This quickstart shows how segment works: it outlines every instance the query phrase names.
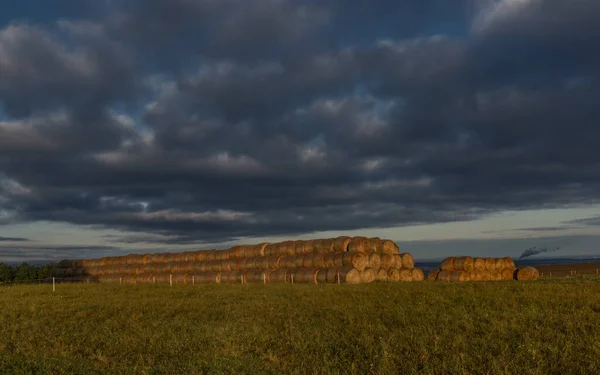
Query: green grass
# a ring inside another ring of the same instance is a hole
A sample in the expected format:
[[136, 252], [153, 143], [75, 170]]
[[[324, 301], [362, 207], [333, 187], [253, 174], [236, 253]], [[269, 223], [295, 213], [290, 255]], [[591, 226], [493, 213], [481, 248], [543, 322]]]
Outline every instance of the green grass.
[[240, 374], [569, 374], [600, 374], [600, 278], [573, 278], [532, 282], [443, 283], [409, 283], [354, 285], [212, 285], [202, 286], [62, 285], [53, 294], [49, 285], [0, 287], [0, 374]]

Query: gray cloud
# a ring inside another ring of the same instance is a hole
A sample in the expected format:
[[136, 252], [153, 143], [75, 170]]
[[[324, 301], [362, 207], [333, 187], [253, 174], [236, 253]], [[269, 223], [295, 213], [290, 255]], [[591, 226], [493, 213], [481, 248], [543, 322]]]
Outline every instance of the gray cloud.
[[13, 237], [4, 237], [0, 236], [0, 242], [25, 242], [29, 241], [29, 240], [25, 238]]
[[[107, 4], [100, 16], [62, 20], [50, 26], [11, 23], [0, 30], [0, 95], [7, 118], [0, 120], [0, 223], [53, 221], [138, 232], [110, 242], [178, 244], [227, 241], [246, 236], [292, 235], [316, 231], [373, 228], [473, 219], [496, 211], [596, 204], [600, 196], [600, 154], [595, 152], [600, 136], [595, 120], [600, 116], [597, 53], [587, 41], [595, 40], [598, 30], [588, 19], [598, 10], [594, 2], [580, 1], [566, 12], [557, 2], [545, 1], [546, 7], [481, 13], [470, 24], [471, 2], [424, 1], [415, 6], [409, 2], [384, 2], [389, 7], [367, 6], [367, 2], [260, 1], [251, 9], [237, 1], [156, 1]], [[551, 32], [546, 20], [565, 11], [562, 27]], [[567, 46], [561, 40], [573, 36], [578, 42]]]

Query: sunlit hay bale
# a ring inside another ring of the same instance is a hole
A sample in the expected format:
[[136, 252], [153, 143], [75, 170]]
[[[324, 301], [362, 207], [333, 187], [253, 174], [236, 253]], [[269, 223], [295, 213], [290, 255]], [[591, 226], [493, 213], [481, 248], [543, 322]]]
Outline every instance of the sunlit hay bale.
[[340, 268], [350, 266], [355, 268], [360, 271], [364, 270], [367, 266], [368, 261], [367, 257], [364, 253], [360, 252], [348, 252], [344, 253], [339, 253], [343, 256], [339, 257], [335, 256], [336, 267]]
[[226, 284], [241, 283], [242, 281], [242, 276], [244, 271], [230, 271], [226, 272], [222, 272], [221, 274], [220, 281], [221, 284]]
[[504, 258], [495, 258], [495, 269], [496, 271], [500, 272], [505, 268], [505, 263]]
[[403, 268], [412, 269], [414, 268], [414, 263], [415, 265], [414, 259], [412, 255], [408, 253], [402, 253], [400, 254], [402, 261], [402, 266]]
[[537, 269], [533, 267], [527, 266], [528, 267], [523, 267], [518, 269], [516, 273], [516, 276], [517, 280], [522, 281], [529, 281], [538, 280], [539, 278], [539, 273]]
[[454, 265], [455, 257], [448, 257], [442, 261], [440, 268], [443, 270], [441, 271], [454, 271]]
[[376, 279], [376, 273], [374, 269], [370, 268], [365, 268], [360, 274], [360, 282], [363, 283], [371, 283], [375, 281]]
[[376, 272], [376, 280], [381, 282], [388, 281], [388, 273], [385, 269], [381, 268]]
[[492, 281], [500, 281], [502, 280], [502, 276], [501, 272], [500, 272], [496, 270], [489, 272], [491, 273], [491, 277]]
[[388, 274], [388, 281], [395, 282], [399, 282], [400, 280], [400, 270], [396, 268], [391, 268], [387, 270]]
[[322, 284], [327, 283], [327, 269], [325, 268], [320, 268], [317, 274], [317, 282], [318, 284]]
[[504, 268], [501, 273], [501, 276], [502, 280], [513, 280], [513, 278], [514, 270], [509, 268]]
[[368, 267], [377, 270], [381, 268], [381, 256], [379, 253], [373, 252], [368, 255]]
[[270, 283], [290, 283], [291, 281], [291, 274], [288, 269], [277, 269], [270, 273], [269, 277]]
[[460, 256], [462, 257], [457, 257], [454, 259], [453, 266], [454, 270], [459, 271], [472, 272], [474, 269], [474, 260], [472, 257], [468, 256]]
[[392, 268], [397, 268], [399, 267], [394, 267], [395, 262], [394, 260], [394, 256], [389, 254], [382, 254], [380, 258], [381, 258], [380, 267], [385, 269], [388, 270]]
[[485, 258], [486, 266], [486, 270], [491, 272], [496, 270], [496, 263], [494, 258], [488, 257], [489, 258]]
[[441, 269], [438, 268], [433, 270], [428, 273], [427, 278], [428, 281], [436, 281], [439, 273], [441, 272]]
[[511, 257], [505, 257], [504, 260], [504, 267], [511, 270], [515, 270], [516, 268], [514, 261]]
[[348, 246], [352, 239], [351, 237], [345, 236], [341, 236], [334, 239], [334, 251], [337, 252], [347, 252], [348, 250]]
[[470, 280], [473, 281], [483, 281], [483, 272], [487, 272], [485, 270], [481, 271], [477, 269], [470, 273]]
[[[400, 254], [393, 254], [392, 257], [392, 263], [391, 268], [393, 268], [402, 269], [403, 267], [402, 258]], [[405, 266], [404, 268], [406, 268]]]
[[412, 281], [418, 282], [419, 281], [423, 281], [425, 280], [425, 276], [423, 270], [419, 268], [416, 268], [412, 269]]
[[317, 253], [312, 253], [314, 254], [309, 254], [312, 258], [311, 267], [316, 268], [323, 268], [327, 267], [325, 262], [327, 254]]
[[335, 267], [335, 260], [336, 254], [341, 254], [339, 253], [335, 253], [335, 252], [333, 253], [325, 254], [324, 258], [325, 268], [330, 268]]
[[470, 281], [470, 275], [468, 272], [464, 271], [452, 271], [451, 276], [450, 274], [449, 280], [453, 282], [461, 282]]
[[400, 281], [405, 282], [411, 282], [412, 280], [412, 270], [404, 268], [403, 268], [399, 270], [400, 276]]
[[371, 245], [369, 241], [366, 237], [353, 237], [348, 246], [348, 251], [351, 252], [358, 252], [367, 253], [371, 252]]
[[436, 280], [439, 281], [443, 281], [448, 282], [450, 281], [450, 277], [453, 271], [449, 271], [441, 270], [438, 274]]
[[484, 258], [481, 258], [477, 257], [479, 258], [474, 258], [474, 269], [480, 271], [485, 271], [486, 269], [486, 262]]

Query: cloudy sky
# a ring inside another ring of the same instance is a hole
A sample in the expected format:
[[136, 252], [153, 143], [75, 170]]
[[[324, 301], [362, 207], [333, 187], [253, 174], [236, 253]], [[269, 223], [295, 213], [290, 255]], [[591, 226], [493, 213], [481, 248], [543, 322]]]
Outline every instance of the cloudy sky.
[[455, 254], [516, 256], [530, 246], [561, 246], [562, 255], [600, 254], [600, 86], [600, 0], [314, 0], [14, 0], [0, 4], [0, 261], [93, 257], [134, 252], [228, 247], [232, 244], [352, 234], [391, 238], [420, 260]]

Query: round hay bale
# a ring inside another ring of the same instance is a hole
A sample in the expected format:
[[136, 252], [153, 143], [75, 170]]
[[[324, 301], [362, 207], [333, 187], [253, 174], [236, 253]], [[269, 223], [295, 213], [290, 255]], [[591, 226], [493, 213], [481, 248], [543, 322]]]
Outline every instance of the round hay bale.
[[395, 268], [391, 268], [387, 270], [388, 276], [388, 281], [395, 282], [399, 282], [400, 280], [400, 270], [399, 270]]
[[305, 254], [303, 255], [297, 256], [296, 261], [296, 268], [312, 268], [312, 263], [313, 259], [312, 258], [312, 254]]
[[477, 269], [470, 273], [470, 280], [473, 281], [483, 281], [483, 276], [482, 272], [485, 272], [485, 270], [483, 271], [479, 271]]
[[484, 281], [489, 281], [493, 280], [492, 273], [486, 269], [485, 271], [480, 271], [481, 277], [483, 282]]
[[491, 276], [491, 280], [494, 281], [501, 281], [502, 279], [502, 274], [496, 270], [490, 272]]
[[448, 257], [442, 261], [441, 266], [442, 271], [453, 271], [454, 269], [454, 264], [455, 258], [453, 257]]
[[486, 263], [484, 258], [481, 258], [477, 257], [479, 258], [474, 258], [474, 269], [480, 271], [485, 271], [486, 269]]
[[302, 268], [295, 271], [294, 276], [294, 283], [308, 283], [317, 284], [317, 276], [319, 272], [319, 269], [315, 268]]
[[361, 281], [361, 274], [359, 270], [351, 266], [346, 266], [341, 268], [338, 268], [337, 273], [340, 279], [340, 282], [346, 284], [359, 284]]
[[270, 243], [265, 247], [264, 254], [265, 252], [265, 256], [271, 256], [278, 255], [276, 250], [277, 248], [277, 244], [271, 243]]
[[335, 253], [333, 261], [334, 261], [334, 266], [335, 268], [339, 268], [343, 267], [343, 261], [344, 255], [347, 253]]
[[450, 281], [450, 277], [453, 271], [447, 271], [441, 270], [438, 274], [436, 280], [439, 281], [443, 281], [448, 282]]
[[322, 284], [327, 283], [327, 269], [323, 268], [320, 268], [317, 274], [317, 282], [318, 284]]
[[435, 269], [428, 273], [427, 278], [428, 281], [436, 281], [439, 273], [441, 272], [441, 269]]
[[371, 250], [371, 245], [369, 241], [366, 237], [353, 237], [348, 246], [348, 251], [351, 252], [356, 252], [369, 253]]
[[260, 256], [262, 257], [257, 257], [255, 260], [255, 265], [257, 269], [261, 269], [261, 270], [270, 268], [269, 265], [269, 261], [268, 257]]
[[273, 271], [272, 271], [269, 276], [270, 282], [273, 283], [289, 283], [291, 279], [290, 274], [288, 269], [278, 269]]
[[291, 255], [281, 256], [279, 263], [281, 268], [288, 269], [295, 268], [296, 262], [296, 256]]
[[403, 268], [402, 257], [400, 254], [393, 254], [392, 257], [392, 268], [402, 269]]
[[472, 257], [468, 256], [460, 256], [462, 257], [457, 257], [454, 259], [453, 266], [454, 270], [458, 271], [462, 271], [471, 272], [474, 270], [474, 260]]
[[414, 268], [414, 259], [412, 255], [408, 253], [402, 253], [400, 254], [402, 261], [402, 266], [403, 268], [412, 269]]
[[388, 281], [388, 273], [385, 269], [381, 268], [376, 273], [376, 280], [384, 282], [384, 281]]
[[375, 252], [373, 252], [368, 255], [368, 267], [377, 270], [381, 268], [381, 255]]
[[380, 267], [384, 269], [388, 270], [392, 268], [397, 268], [399, 267], [394, 267], [395, 263], [395, 261], [393, 255], [387, 254], [382, 254], [381, 257]]
[[504, 268], [501, 272], [501, 276], [502, 280], [507, 280], [505, 281], [512, 280], [513, 280], [513, 276], [514, 270], [513, 270], [509, 268]]
[[470, 275], [468, 272], [462, 271], [452, 271], [450, 275], [449, 280], [453, 282], [459, 282], [470, 281]]
[[[329, 267], [325, 269], [325, 274], [326, 282], [329, 283], [336, 283], [338, 282], [337, 278], [338, 272], [339, 267]], [[341, 284], [341, 280], [340, 278], [340, 282]]]
[[268, 267], [266, 268], [272, 269], [276, 269], [281, 268], [280, 265], [281, 259], [284, 257], [277, 255], [272, 255], [264, 257], [266, 258], [268, 262]]
[[222, 272], [221, 275], [220, 283], [222, 284], [226, 284], [241, 283], [242, 279], [243, 271], [229, 271], [227, 272]]
[[304, 249], [304, 245], [305, 241], [295, 241], [294, 244], [294, 254], [296, 255], [305, 254]]
[[515, 264], [512, 258], [510, 257], [505, 257], [504, 260], [504, 267], [511, 270], [515, 270], [516, 268]]
[[335, 267], [335, 255], [340, 253], [327, 253], [329, 254], [324, 254], [324, 267], [327, 268]]
[[352, 239], [351, 237], [345, 236], [341, 236], [334, 239], [334, 243], [333, 250], [336, 252], [347, 252], [348, 250], [348, 246]]
[[495, 258], [495, 270], [499, 272], [500, 272], [505, 268], [506, 268], [504, 260], [504, 258]]
[[371, 246], [370, 251], [371, 252], [377, 252], [381, 253], [382, 251], [382, 245], [383, 241], [378, 237], [371, 237], [373, 238], [368, 238], [368, 240]]
[[402, 269], [400, 269], [400, 281], [403, 282], [411, 282], [412, 280], [412, 270], [404, 268]]
[[314, 240], [308, 240], [303, 242], [303, 248], [302, 250], [304, 254], [310, 254], [315, 252], [314, 249]]
[[360, 271], [362, 271], [367, 267], [368, 261], [367, 257], [364, 253], [360, 252], [348, 252], [343, 254], [342, 263], [343, 267], [349, 266], [353, 267]]
[[315, 253], [311, 254], [306, 254], [312, 257], [311, 267], [316, 268], [326, 268], [325, 259], [327, 255], [327, 254], [318, 253]]
[[523, 267], [519, 268], [516, 272], [516, 279], [520, 281], [531, 281], [538, 280], [539, 278], [539, 273], [537, 269], [533, 267], [527, 266], [528, 267]]
[[360, 282], [363, 283], [371, 283], [375, 281], [376, 279], [376, 273], [374, 269], [370, 268], [365, 268], [360, 274]]
[[419, 281], [423, 281], [425, 280], [425, 276], [423, 270], [419, 268], [414, 268], [412, 271], [412, 281], [418, 282]]
[[381, 252], [387, 254], [398, 254], [400, 250], [399, 249], [398, 245], [394, 242], [390, 240], [382, 240], [381, 247]]
[[491, 272], [496, 270], [496, 263], [494, 258], [488, 257], [489, 258], [485, 258], [486, 268], [486, 270]]
[[322, 239], [320, 242], [320, 246], [317, 250], [316, 252], [324, 254], [333, 252], [334, 250], [335, 240], [333, 239]]
[[263, 277], [265, 277], [264, 272], [263, 270], [258, 270], [254, 269], [256, 270], [250, 270], [243, 272], [243, 279], [245, 283], [264, 283]]

